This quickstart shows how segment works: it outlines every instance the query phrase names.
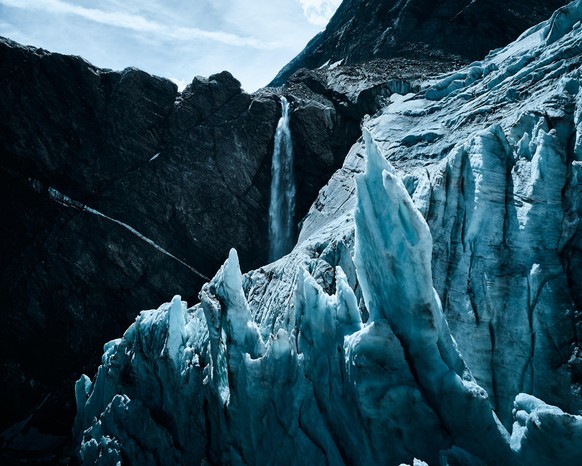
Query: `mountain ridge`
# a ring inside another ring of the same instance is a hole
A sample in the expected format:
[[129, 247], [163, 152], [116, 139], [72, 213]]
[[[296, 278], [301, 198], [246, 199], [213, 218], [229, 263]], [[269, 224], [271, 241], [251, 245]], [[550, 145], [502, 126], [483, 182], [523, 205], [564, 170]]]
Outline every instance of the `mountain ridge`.
[[461, 64], [480, 59], [491, 50], [505, 45], [516, 38], [521, 32], [547, 18], [559, 7], [568, 2], [561, 0], [524, 2], [514, 1], [493, 2], [489, 1], [446, 0], [438, 3], [428, 0], [392, 0], [385, 2], [345, 0], [340, 5], [326, 28], [312, 39], [300, 53], [280, 71], [269, 85], [277, 86], [282, 84], [301, 68], [315, 69], [323, 65], [337, 62], [352, 65], [378, 58], [421, 58], [429, 62]]

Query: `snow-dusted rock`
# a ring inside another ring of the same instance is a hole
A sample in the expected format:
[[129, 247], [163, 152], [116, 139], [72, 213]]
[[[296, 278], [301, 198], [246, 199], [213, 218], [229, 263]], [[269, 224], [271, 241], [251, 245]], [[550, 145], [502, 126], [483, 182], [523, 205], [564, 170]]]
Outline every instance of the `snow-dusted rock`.
[[102, 366], [93, 382], [83, 377], [77, 384], [78, 413], [76, 430], [81, 456], [105, 464], [126, 458], [147, 462], [194, 464], [417, 464], [578, 464], [582, 459], [582, 417], [573, 413], [580, 409], [580, 274], [582, 235], [580, 224], [582, 92], [580, 85], [582, 0], [578, 0], [522, 35], [518, 41], [459, 71], [427, 85], [421, 93], [391, 97], [391, 103], [365, 123], [362, 140], [351, 149], [343, 166], [322, 191], [304, 221], [297, 246], [288, 256], [242, 276], [235, 251], [200, 294], [201, 303], [188, 310], [176, 298], [156, 311], [144, 311], [121, 339], [107, 344]]

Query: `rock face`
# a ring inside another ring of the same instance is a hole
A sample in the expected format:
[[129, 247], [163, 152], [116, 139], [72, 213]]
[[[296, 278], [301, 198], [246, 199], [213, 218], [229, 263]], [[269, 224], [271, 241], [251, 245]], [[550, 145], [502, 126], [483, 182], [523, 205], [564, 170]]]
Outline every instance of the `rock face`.
[[419, 458], [431, 464], [494, 464], [522, 465], [577, 464], [582, 460], [582, 416], [573, 414], [582, 408], [580, 389], [580, 295], [582, 127], [582, 0], [575, 1], [520, 37], [518, 41], [459, 71], [426, 83], [416, 92], [390, 96], [389, 103], [364, 124], [363, 138], [351, 148], [343, 165], [321, 192], [304, 221], [296, 248], [281, 260], [242, 275], [235, 250], [200, 293], [201, 304], [190, 308], [178, 297], [156, 310], [142, 312], [123, 337], [107, 344], [102, 366], [93, 381], [84, 376], [76, 385], [78, 409], [75, 433], [81, 459], [106, 465], [124, 458], [141, 462], [195, 464], [411, 464]]
[[527, 28], [549, 17], [555, 9], [567, 3], [565, 0], [499, 1], [448, 0], [436, 2], [429, 0], [344, 0], [330, 21], [325, 30], [312, 39], [301, 53], [282, 69], [273, 81], [271, 85], [281, 85], [300, 68], [315, 69], [327, 63], [357, 64], [379, 58], [390, 58], [399, 57], [419, 59], [425, 61], [450, 63], [452, 57], [461, 61], [479, 60], [492, 49], [506, 45]]

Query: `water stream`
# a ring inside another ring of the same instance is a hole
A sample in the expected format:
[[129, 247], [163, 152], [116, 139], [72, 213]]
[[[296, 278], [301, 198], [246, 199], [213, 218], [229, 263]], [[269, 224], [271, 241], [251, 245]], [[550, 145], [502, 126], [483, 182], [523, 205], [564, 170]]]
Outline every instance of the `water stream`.
[[294, 223], [295, 197], [296, 191], [293, 172], [293, 150], [289, 122], [289, 104], [285, 97], [281, 97], [282, 115], [278, 122], [275, 137], [272, 164], [271, 196], [269, 210], [269, 261], [277, 260], [292, 249], [294, 241]]

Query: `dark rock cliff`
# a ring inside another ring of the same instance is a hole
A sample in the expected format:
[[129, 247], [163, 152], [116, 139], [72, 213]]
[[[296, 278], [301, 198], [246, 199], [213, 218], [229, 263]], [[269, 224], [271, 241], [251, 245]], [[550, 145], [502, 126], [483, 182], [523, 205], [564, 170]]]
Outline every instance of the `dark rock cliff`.
[[[0, 42], [0, 107], [3, 115], [0, 123], [2, 208], [0, 289], [3, 297], [3, 311], [0, 317], [1, 378], [4, 395], [2, 426], [20, 419], [48, 396], [42, 410], [66, 412], [73, 378], [85, 365], [96, 366], [103, 342], [119, 334], [139, 311], [178, 292], [191, 298], [233, 245], [241, 249], [246, 268], [263, 260], [272, 138], [279, 110], [276, 96], [251, 96], [241, 91], [239, 82], [226, 72], [205, 79], [197, 77], [181, 95], [172, 83], [132, 68], [119, 72], [97, 69], [81, 59], [23, 47], [8, 41]], [[52, 416], [41, 423], [60, 433], [69, 433], [70, 417]], [[63, 203], [59, 193], [72, 201]]]

